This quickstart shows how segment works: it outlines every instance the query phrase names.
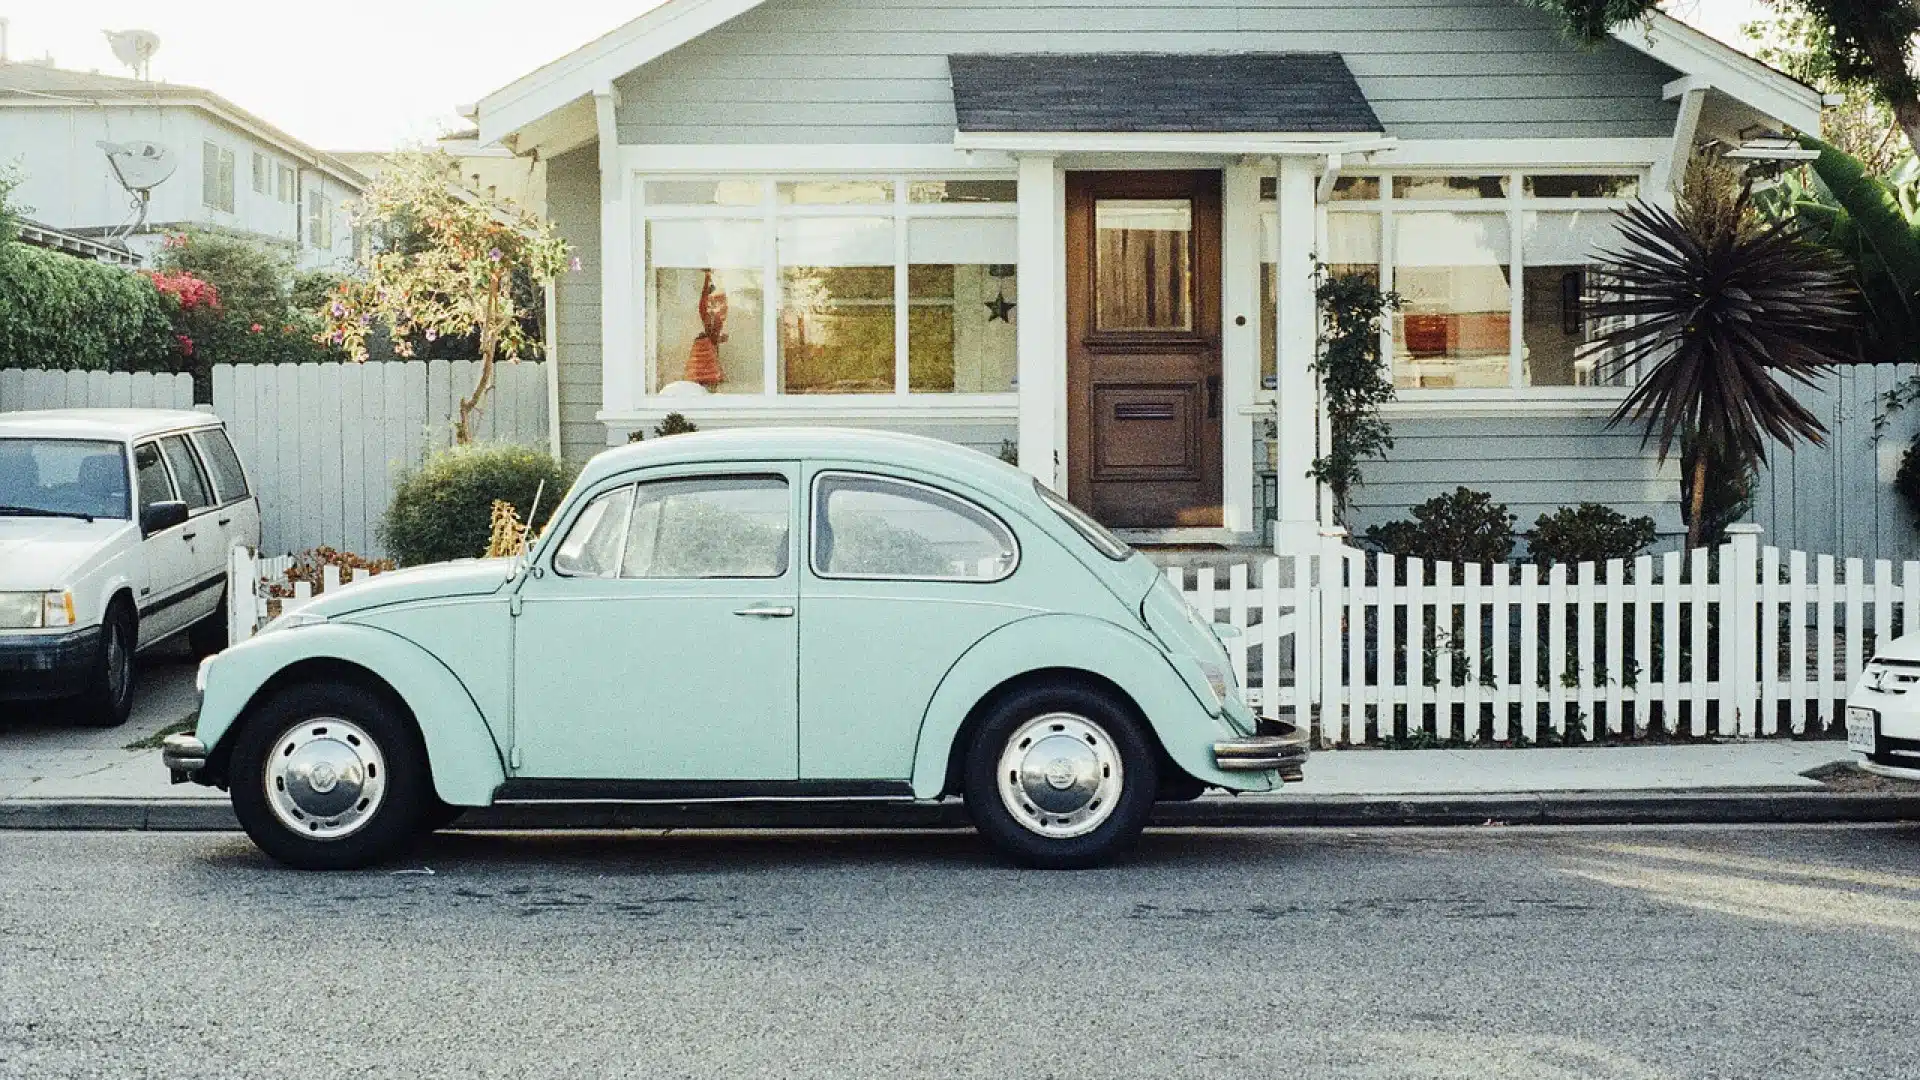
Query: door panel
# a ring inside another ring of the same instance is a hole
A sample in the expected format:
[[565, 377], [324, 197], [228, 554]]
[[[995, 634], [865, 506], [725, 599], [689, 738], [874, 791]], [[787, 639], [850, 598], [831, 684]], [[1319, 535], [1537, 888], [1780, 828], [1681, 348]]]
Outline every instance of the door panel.
[[1070, 174], [1067, 189], [1069, 498], [1108, 526], [1137, 528], [1216, 526], [1222, 523], [1220, 377], [1220, 174], [1216, 172], [1099, 173]]
[[604, 493], [569, 522], [550, 566], [520, 586], [521, 614], [514, 620], [515, 742], [522, 754], [517, 776], [553, 779], [713, 780], [791, 780], [798, 777], [798, 578], [795, 531], [797, 468], [771, 465], [714, 473], [652, 477]]
[[185, 434], [161, 439], [161, 448], [179, 495], [188, 505], [189, 519], [181, 534], [187, 550], [189, 592], [179, 601], [181, 621], [190, 625], [210, 615], [219, 607], [223, 592], [218, 582], [224, 579], [227, 557], [225, 528], [219, 524], [220, 514], [212, 482]]
[[[186, 626], [189, 607], [182, 597], [194, 578], [196, 568], [184, 534], [192, 529], [191, 518], [187, 523], [146, 536], [140, 544], [148, 578], [136, 600], [139, 617], [138, 640], [142, 648]], [[135, 446], [136, 528], [143, 510], [153, 504], [179, 498], [157, 442], [145, 442]]]

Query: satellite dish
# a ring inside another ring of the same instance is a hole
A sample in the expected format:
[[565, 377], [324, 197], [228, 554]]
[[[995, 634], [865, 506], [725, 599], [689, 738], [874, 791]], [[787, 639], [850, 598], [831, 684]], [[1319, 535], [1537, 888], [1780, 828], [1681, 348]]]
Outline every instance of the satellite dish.
[[152, 189], [169, 178], [177, 168], [177, 157], [171, 149], [159, 143], [141, 140], [122, 143], [99, 141], [95, 144], [104, 152], [116, 179], [132, 197], [133, 218], [119, 234], [122, 238], [144, 226]]
[[123, 31], [104, 31], [118, 60], [133, 70], [135, 78], [146, 79], [150, 77], [150, 62], [160, 45], [160, 37], [152, 31], [135, 29]]

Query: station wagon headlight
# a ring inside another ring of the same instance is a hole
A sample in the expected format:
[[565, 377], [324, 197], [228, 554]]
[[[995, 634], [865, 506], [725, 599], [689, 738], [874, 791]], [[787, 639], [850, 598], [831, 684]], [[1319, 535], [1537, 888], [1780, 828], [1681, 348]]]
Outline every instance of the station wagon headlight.
[[75, 622], [75, 611], [71, 591], [61, 591], [0, 593], [0, 629], [35, 629], [73, 626]]

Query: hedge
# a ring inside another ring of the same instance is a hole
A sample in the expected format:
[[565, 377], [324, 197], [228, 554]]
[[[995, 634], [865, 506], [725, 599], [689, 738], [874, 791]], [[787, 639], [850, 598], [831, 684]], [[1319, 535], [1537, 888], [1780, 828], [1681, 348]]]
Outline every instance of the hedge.
[[173, 370], [177, 350], [171, 322], [159, 293], [144, 276], [124, 268], [90, 261], [16, 242], [0, 243], [0, 368], [33, 367], [90, 370]]

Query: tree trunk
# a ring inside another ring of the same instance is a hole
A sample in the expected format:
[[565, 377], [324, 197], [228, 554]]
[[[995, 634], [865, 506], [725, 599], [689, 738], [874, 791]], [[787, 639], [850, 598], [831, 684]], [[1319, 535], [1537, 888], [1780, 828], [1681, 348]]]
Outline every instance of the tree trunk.
[[472, 421], [482, 402], [493, 387], [497, 334], [495, 318], [502, 279], [496, 275], [491, 283], [489, 293], [484, 308], [479, 347], [481, 372], [471, 395], [462, 398], [455, 427], [455, 443], [461, 446], [470, 445], [472, 437]]
[[[1916, 92], [1914, 78], [1908, 67], [1907, 42], [1882, 34], [1873, 34], [1864, 43], [1869, 51], [1875, 89], [1893, 113], [1896, 123], [1906, 137], [1915, 154], [1920, 156], [1920, 92]], [[1901, 0], [1911, 8], [1911, 0]]]
[[1694, 457], [1689, 497], [1690, 511], [1688, 515], [1687, 548], [1691, 550], [1702, 545], [1704, 525], [1704, 505], [1708, 468], [1708, 455], [1696, 446]]

